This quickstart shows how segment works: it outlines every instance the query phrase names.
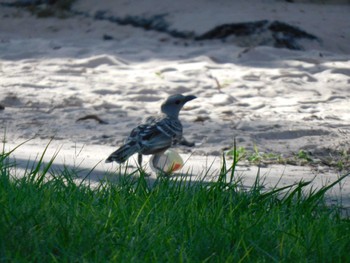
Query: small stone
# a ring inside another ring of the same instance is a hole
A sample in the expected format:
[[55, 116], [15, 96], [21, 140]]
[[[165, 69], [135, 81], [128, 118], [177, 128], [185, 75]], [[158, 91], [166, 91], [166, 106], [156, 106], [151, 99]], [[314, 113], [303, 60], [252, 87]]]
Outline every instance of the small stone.
[[114, 39], [113, 36], [105, 34], [103, 36], [103, 40], [109, 41], [107, 40], [113, 40]]

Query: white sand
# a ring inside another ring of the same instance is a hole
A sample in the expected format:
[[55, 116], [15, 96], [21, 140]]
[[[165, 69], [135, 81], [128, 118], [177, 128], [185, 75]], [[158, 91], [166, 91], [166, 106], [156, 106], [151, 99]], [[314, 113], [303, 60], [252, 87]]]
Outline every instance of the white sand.
[[[65, 19], [52, 18], [40, 19], [34, 17], [24, 10], [0, 7], [0, 104], [6, 107], [0, 113], [1, 129], [6, 131], [6, 142], [10, 148], [29, 138], [36, 137], [33, 141], [16, 151], [17, 157], [23, 161], [43, 151], [50, 138], [54, 135], [53, 150], [64, 144], [60, 161], [73, 166], [74, 147], [78, 144], [82, 151], [85, 167], [92, 167], [107, 156], [120, 145], [129, 132], [144, 116], [157, 113], [161, 102], [170, 94], [179, 93], [194, 94], [199, 98], [190, 102], [181, 113], [186, 138], [197, 143], [194, 149], [179, 147], [178, 152], [192, 154], [184, 169], [200, 170], [205, 166], [204, 155], [211, 160], [232, 146], [235, 136], [239, 145], [252, 150], [255, 144], [260, 151], [279, 153], [289, 157], [302, 149], [312, 152], [315, 158], [325, 158], [344, 150], [349, 152], [350, 138], [350, 15], [350, 5], [328, 5], [292, 4], [281, 1], [191, 1], [147, 1], [139, 2], [121, 1], [118, 6], [111, 5], [112, 1], [85, 0], [76, 2], [73, 9], [93, 14], [98, 10], [107, 10], [115, 16], [134, 15], [150, 16], [161, 13], [168, 13], [167, 20], [174, 29], [194, 31], [200, 34], [220, 24], [264, 19], [285, 21], [317, 36], [323, 41], [319, 44], [306, 44], [306, 51], [294, 51], [264, 46], [248, 49], [217, 41], [194, 42], [175, 39], [165, 34], [76, 16]], [[283, 169], [283, 180], [313, 177], [314, 173], [335, 179], [339, 176], [338, 172], [323, 166], [315, 167], [270, 166], [264, 170], [268, 178], [279, 178]], [[91, 120], [77, 122], [76, 120], [92, 113], [108, 123], [103, 125]], [[116, 165], [99, 164], [98, 169], [101, 176], [105, 170], [114, 170]], [[245, 170], [244, 176], [256, 176], [256, 170], [253, 166], [251, 172]], [[105, 34], [112, 36], [113, 40], [108, 41], [102, 40]], [[350, 196], [349, 186], [345, 195]]]

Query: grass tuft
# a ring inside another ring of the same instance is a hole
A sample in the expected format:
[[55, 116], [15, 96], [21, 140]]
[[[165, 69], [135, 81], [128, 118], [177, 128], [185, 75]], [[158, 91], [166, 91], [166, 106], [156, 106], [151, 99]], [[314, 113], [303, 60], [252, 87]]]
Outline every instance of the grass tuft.
[[265, 152], [259, 151], [258, 147], [255, 145], [251, 151], [243, 147], [234, 147], [226, 152], [226, 155], [233, 158], [234, 153], [238, 155], [240, 160], [244, 160], [252, 164], [259, 165], [280, 164], [284, 164], [303, 166], [307, 165], [314, 166], [323, 165], [338, 169], [340, 171], [348, 171], [350, 168], [350, 157], [349, 150], [331, 151], [327, 150], [323, 150], [322, 153], [314, 153], [301, 149], [296, 153], [290, 156], [284, 156], [279, 153], [269, 152]]
[[245, 190], [235, 173], [235, 166], [239, 160], [237, 151], [231, 166], [224, 162], [217, 181], [211, 183], [197, 182], [188, 183], [183, 179], [160, 176], [153, 185], [148, 184], [147, 175], [139, 171], [140, 176], [123, 175], [116, 183], [102, 182], [95, 189], [85, 184], [75, 184], [75, 172], [68, 169], [52, 172], [50, 168], [54, 161], [44, 164], [41, 156], [37, 165], [28, 170], [24, 177], [15, 178], [10, 174], [15, 169], [9, 158], [12, 152], [3, 152], [0, 157], [0, 261], [9, 262], [198, 262], [349, 262], [348, 251], [350, 244], [350, 218], [342, 216], [340, 207], [328, 207], [325, 202], [325, 194], [333, 186], [346, 178], [348, 174], [341, 177], [334, 183], [317, 190], [304, 190], [312, 182], [301, 182], [292, 185], [266, 190], [258, 175], [253, 187]]

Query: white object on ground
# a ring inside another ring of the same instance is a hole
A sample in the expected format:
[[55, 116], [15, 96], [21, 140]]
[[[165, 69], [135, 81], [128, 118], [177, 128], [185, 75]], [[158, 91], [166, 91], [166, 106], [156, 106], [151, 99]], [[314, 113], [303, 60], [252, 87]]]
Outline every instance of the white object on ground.
[[153, 155], [150, 159], [150, 165], [152, 170], [156, 172], [160, 170], [167, 173], [172, 172], [174, 172], [181, 169], [182, 168], [184, 163], [183, 160], [179, 154], [175, 151], [171, 149], [169, 149], [160, 155]]

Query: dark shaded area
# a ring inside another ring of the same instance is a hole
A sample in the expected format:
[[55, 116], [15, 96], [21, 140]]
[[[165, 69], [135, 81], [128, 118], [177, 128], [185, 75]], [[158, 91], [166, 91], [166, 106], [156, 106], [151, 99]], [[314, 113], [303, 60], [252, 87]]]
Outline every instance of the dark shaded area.
[[[194, 32], [179, 31], [174, 29], [170, 29], [170, 24], [165, 20], [166, 14], [160, 14], [149, 17], [129, 16], [122, 17], [118, 17], [114, 16], [107, 11], [101, 11], [103, 10], [95, 12], [94, 19], [99, 20], [104, 20], [119, 24], [120, 25], [130, 25], [136, 27], [142, 28], [146, 30], [152, 30], [168, 34], [172, 36], [177, 38], [190, 39], [194, 38]], [[85, 16], [89, 15], [84, 13], [78, 12], [74, 12]]]
[[[270, 35], [269, 42], [272, 42], [272, 45], [277, 48], [286, 48], [294, 50], [303, 50], [303, 46], [298, 41], [303, 39], [320, 41], [317, 37], [299, 28], [280, 21], [272, 21], [265, 20], [249, 22], [235, 23], [221, 25], [201, 35], [196, 36], [195, 32], [179, 31], [171, 28], [170, 24], [166, 20], [165, 18], [168, 14], [160, 14], [149, 17], [129, 16], [122, 18], [113, 16], [106, 11], [97, 11], [94, 16], [94, 19], [101, 20], [105, 20], [116, 23], [120, 25], [129, 25], [142, 28], [146, 30], [153, 30], [171, 35], [173, 37], [185, 39], [193, 39], [198, 41], [219, 39], [224, 40], [229, 37], [233, 36], [238, 37], [255, 37], [267, 33]], [[258, 44], [266, 44], [262, 42]]]
[[[223, 24], [216, 27], [203, 34], [199, 35], [192, 31], [182, 31], [172, 28], [166, 18], [168, 14], [159, 14], [148, 17], [140, 16], [132, 16], [128, 15], [124, 17], [119, 17], [112, 14], [106, 10], [99, 10], [93, 15], [80, 11], [72, 10], [71, 6], [74, 0], [21, 0], [10, 3], [1, 1], [0, 5], [16, 7], [31, 7], [44, 4], [58, 7], [62, 6], [72, 14], [86, 17], [90, 17], [96, 20], [102, 20], [107, 21], [121, 25], [129, 25], [147, 30], [152, 30], [164, 33], [176, 38], [201, 41], [204, 40], [212, 40], [219, 39], [224, 41], [230, 37], [244, 37], [249, 39], [245, 45], [249, 46], [251, 41], [253, 46], [260, 45], [269, 45], [278, 48], [285, 48], [293, 50], [304, 50], [300, 40], [313, 40], [320, 41], [317, 37], [299, 28], [280, 21], [273, 21], [265, 20], [237, 23]], [[42, 12], [37, 14], [40, 18], [55, 14], [51, 12], [47, 14]], [[110, 35], [105, 35], [103, 40], [111, 40]], [[256, 43], [256, 38], [263, 38]]]
[[70, 12], [73, 2], [74, 4], [75, 0], [19, 0], [12, 2], [0, 2], [0, 6], [19, 8], [24, 8], [34, 15], [39, 18], [53, 17], [64, 18], [68, 17], [72, 13]]
[[274, 47], [281, 48], [286, 48], [294, 50], [303, 50], [302, 46], [297, 41], [302, 39], [315, 40], [319, 40], [317, 37], [302, 30], [297, 27], [279, 21], [275, 21], [261, 20], [261, 21], [238, 23], [226, 24], [218, 26], [211, 30], [195, 38], [197, 40], [225, 39], [228, 37], [233, 36], [240, 37], [245, 36], [243, 37], [258, 35], [265, 33], [269, 33]]
[[246, 36], [254, 34], [260, 33], [263, 31], [267, 30], [267, 26], [269, 22], [268, 20], [263, 20], [261, 21], [251, 22], [237, 23], [225, 24], [218, 26], [211, 30], [197, 37], [196, 36], [196, 40], [220, 39], [224, 39], [232, 35], [239, 36]]
[[11, 7], [28, 7], [46, 4], [49, 5], [53, 5], [57, 4], [59, 6], [69, 6], [76, 0], [17, 0], [19, 1], [11, 2], [2, 2], [1, 5]]

